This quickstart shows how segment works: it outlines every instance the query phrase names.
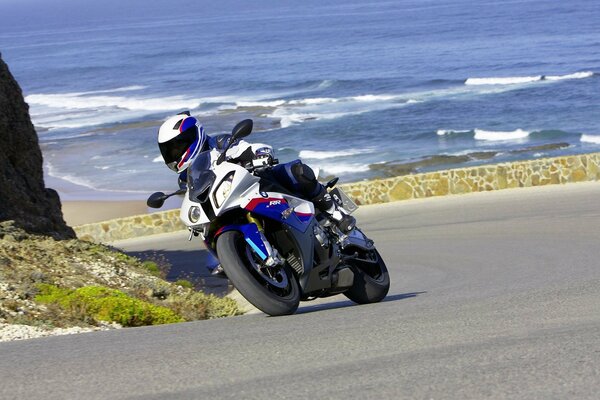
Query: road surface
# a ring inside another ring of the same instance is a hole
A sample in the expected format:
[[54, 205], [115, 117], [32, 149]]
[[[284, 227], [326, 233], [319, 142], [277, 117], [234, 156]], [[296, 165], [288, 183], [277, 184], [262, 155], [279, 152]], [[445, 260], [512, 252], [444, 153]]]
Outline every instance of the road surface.
[[[392, 287], [385, 302], [357, 307], [341, 296], [301, 306], [297, 315], [273, 318], [260, 314], [216, 320], [0, 343], [0, 398], [89, 399], [148, 399], [177, 398], [202, 399], [286, 399], [309, 398], [407, 399], [557, 398], [598, 399], [600, 385], [600, 183], [494, 192], [387, 204], [360, 208], [358, 222], [375, 240], [390, 269]], [[165, 249], [190, 262], [198, 255], [181, 234], [161, 236], [158, 242], [123, 242], [119, 245], [137, 253], [152, 247]]]

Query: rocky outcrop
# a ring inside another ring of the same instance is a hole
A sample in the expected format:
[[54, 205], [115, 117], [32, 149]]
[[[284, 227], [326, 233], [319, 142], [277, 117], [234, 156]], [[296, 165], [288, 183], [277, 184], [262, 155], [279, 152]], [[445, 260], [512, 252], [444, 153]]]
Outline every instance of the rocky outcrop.
[[50, 235], [57, 239], [74, 238], [76, 233], [65, 223], [62, 215], [60, 199], [56, 191], [45, 187], [43, 178], [42, 157], [37, 135], [30, 118], [27, 105], [24, 100], [21, 89], [13, 77], [0, 55], [0, 221], [14, 220], [16, 225], [29, 232]]

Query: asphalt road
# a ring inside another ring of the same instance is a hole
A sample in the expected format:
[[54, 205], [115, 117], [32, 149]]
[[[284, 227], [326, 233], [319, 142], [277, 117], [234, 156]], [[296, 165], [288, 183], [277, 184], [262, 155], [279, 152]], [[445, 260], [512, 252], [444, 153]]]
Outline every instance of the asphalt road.
[[[136, 399], [169, 398], [209, 399], [218, 398], [264, 399], [268, 398], [453, 399], [511, 398], [528, 399], [598, 399], [600, 388], [600, 184], [579, 184], [562, 187], [524, 189], [408, 202], [361, 208], [358, 213], [359, 224], [374, 238], [391, 271], [392, 286], [387, 300], [379, 304], [355, 306], [340, 295], [319, 303], [306, 303], [295, 316], [273, 318], [260, 314], [218, 320], [0, 343], [0, 398], [89, 399], [128, 398]], [[183, 239], [184, 247], [172, 248], [181, 257], [196, 255]], [[143, 244], [125, 243], [133, 251], [144, 251]]]

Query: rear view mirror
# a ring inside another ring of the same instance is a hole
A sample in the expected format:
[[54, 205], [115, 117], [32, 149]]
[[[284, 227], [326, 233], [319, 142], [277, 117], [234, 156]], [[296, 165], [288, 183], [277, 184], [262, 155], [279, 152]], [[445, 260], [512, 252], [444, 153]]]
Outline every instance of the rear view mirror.
[[232, 133], [232, 141], [248, 136], [252, 132], [253, 126], [253, 121], [250, 119], [246, 119], [241, 121], [233, 128]]
[[166, 195], [162, 192], [154, 192], [147, 200], [147, 206], [153, 208], [158, 208], [162, 207], [165, 201], [168, 197], [167, 195]]
[[253, 121], [250, 119], [246, 119], [241, 121], [233, 128], [232, 132], [232, 136], [231, 138], [217, 160], [217, 165], [220, 165], [226, 158], [226, 154], [229, 148], [239, 139], [248, 136], [252, 131], [253, 125]]

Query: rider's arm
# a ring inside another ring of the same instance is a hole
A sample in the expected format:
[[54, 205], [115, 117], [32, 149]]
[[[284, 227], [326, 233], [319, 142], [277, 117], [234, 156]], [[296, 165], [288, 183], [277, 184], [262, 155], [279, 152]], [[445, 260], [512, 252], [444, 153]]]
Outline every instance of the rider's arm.
[[257, 143], [251, 144], [241, 139], [236, 145], [229, 149], [227, 153], [230, 162], [237, 163], [247, 168], [251, 167], [256, 168], [272, 164], [273, 160], [273, 151], [271, 146], [265, 144]]

